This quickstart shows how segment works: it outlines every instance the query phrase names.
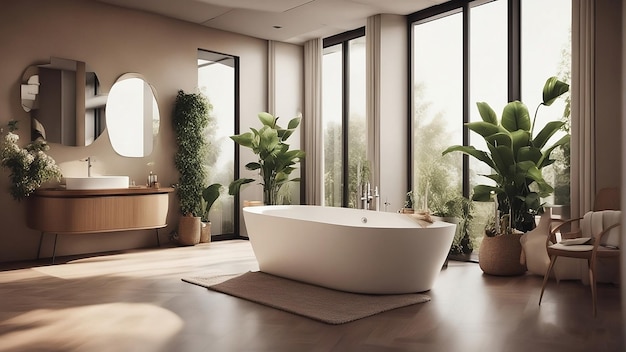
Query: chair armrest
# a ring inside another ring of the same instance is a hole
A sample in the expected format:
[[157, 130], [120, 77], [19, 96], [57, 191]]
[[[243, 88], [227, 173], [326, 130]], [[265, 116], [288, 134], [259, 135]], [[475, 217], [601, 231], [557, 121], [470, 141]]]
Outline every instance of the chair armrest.
[[[569, 224], [582, 220], [584, 218], [580, 217], [582, 218], [578, 218], [570, 219], [565, 221], [561, 220], [562, 222], [551, 230], [548, 237], [546, 241], [546, 246], [556, 243], [556, 233], [560, 231], [563, 227]], [[578, 232], [571, 232], [567, 234], [581, 233], [580, 232], [580, 231]], [[574, 238], [569, 236], [568, 236], [568, 238]], [[581, 236], [576, 236], [579, 237]]]
[[616, 223], [612, 225], [611, 225], [606, 228], [601, 232], [595, 235], [594, 236], [594, 241], [593, 246], [594, 246], [593, 250], [596, 251], [602, 241], [600, 240], [613, 229], [617, 227], [621, 226], [621, 223]]

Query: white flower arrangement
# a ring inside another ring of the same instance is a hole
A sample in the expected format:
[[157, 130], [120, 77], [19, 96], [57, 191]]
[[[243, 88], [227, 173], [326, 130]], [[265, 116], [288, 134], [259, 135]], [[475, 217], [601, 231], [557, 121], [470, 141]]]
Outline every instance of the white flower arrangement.
[[44, 152], [50, 149], [45, 140], [38, 139], [30, 143], [23, 148], [18, 145], [19, 136], [12, 132], [17, 129], [13, 120], [9, 125], [10, 130], [5, 136], [0, 150], [1, 166], [10, 171], [10, 178], [11, 182], [10, 193], [14, 199], [20, 201], [31, 194], [44, 183], [51, 180], [60, 180], [62, 174], [60, 169], [53, 158]]

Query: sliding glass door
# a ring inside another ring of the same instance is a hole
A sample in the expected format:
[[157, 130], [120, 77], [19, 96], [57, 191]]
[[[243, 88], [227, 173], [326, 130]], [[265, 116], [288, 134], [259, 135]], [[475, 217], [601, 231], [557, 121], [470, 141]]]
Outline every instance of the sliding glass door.
[[209, 146], [204, 166], [206, 167], [208, 176], [205, 184], [221, 183], [224, 187], [222, 193], [212, 208], [210, 214], [212, 237], [223, 238], [235, 237], [237, 223], [235, 205], [233, 196], [228, 195], [227, 188], [235, 177], [235, 151], [234, 142], [228, 137], [235, 134], [235, 125], [238, 118], [237, 113], [237, 81], [238, 57], [202, 50], [198, 50], [198, 87], [201, 93], [207, 97], [211, 106], [210, 113], [210, 123], [204, 134]]

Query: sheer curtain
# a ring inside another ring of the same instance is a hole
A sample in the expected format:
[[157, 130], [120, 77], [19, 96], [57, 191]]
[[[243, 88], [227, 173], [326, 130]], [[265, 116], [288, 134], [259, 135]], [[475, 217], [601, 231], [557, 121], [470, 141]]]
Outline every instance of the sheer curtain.
[[594, 124], [595, 114], [595, 90], [594, 86], [595, 78], [594, 72], [595, 60], [594, 26], [595, 22], [595, 15], [594, 0], [574, 0], [572, 4], [572, 45], [571, 122], [571, 217], [581, 216], [587, 211], [592, 209], [595, 190], [595, 128]]
[[367, 157], [370, 162], [371, 170], [371, 181], [372, 185], [380, 185], [380, 91], [380, 75], [381, 69], [380, 65], [381, 39], [381, 15], [375, 15], [367, 18], [366, 31], [366, 85], [366, 108], [367, 130]]
[[304, 105], [303, 128], [304, 148], [306, 155], [303, 166], [302, 183], [304, 186], [304, 204], [317, 205], [322, 205], [323, 195], [322, 180], [323, 182], [323, 166], [322, 113], [322, 64], [323, 42], [321, 38], [308, 40], [304, 45]]

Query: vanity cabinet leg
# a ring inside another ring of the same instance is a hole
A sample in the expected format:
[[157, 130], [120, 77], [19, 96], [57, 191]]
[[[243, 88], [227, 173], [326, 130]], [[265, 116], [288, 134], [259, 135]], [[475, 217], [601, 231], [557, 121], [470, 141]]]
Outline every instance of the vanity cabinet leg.
[[158, 229], [159, 228], [155, 229], [156, 233], [157, 244], [159, 248], [160, 246], [160, 241]]
[[54, 245], [53, 249], [52, 262], [53, 265], [55, 262], [56, 249], [58, 234], [55, 233]]
[[44, 234], [43, 230], [40, 234], [40, 238], [38, 250], [37, 255], [37, 260], [41, 259], [40, 258], [41, 248]]

